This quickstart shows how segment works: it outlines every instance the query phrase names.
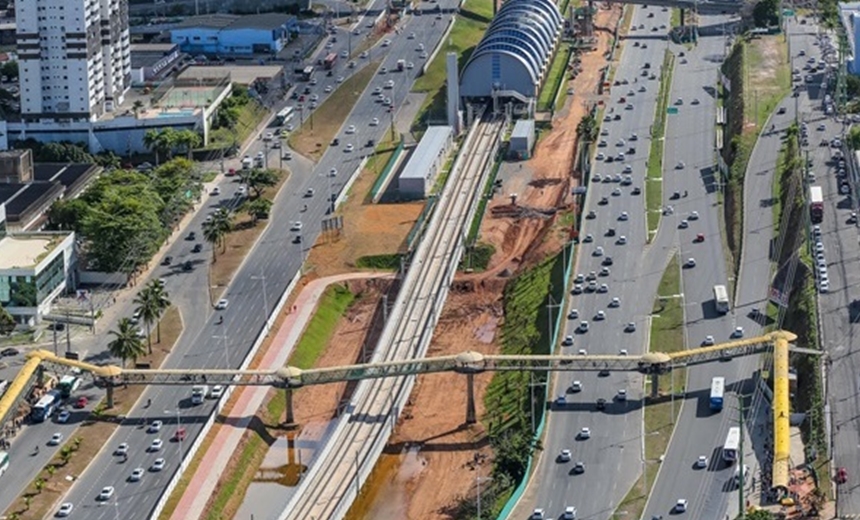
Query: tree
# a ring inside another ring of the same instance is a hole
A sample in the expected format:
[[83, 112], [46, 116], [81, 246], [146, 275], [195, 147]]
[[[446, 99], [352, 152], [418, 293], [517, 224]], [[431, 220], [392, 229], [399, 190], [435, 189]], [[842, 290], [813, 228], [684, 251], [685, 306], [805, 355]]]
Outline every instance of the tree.
[[155, 161], [158, 166], [160, 158], [159, 150], [159, 131], [155, 129], [151, 129], [146, 131], [143, 137], [143, 143], [146, 148], [155, 154]]
[[591, 113], [582, 118], [577, 126], [577, 136], [585, 142], [592, 142], [596, 140], [598, 130], [597, 123], [594, 116]]
[[747, 520], [774, 520], [775, 516], [769, 511], [763, 509], [759, 509], [751, 512], [746, 513], [744, 516]]
[[204, 239], [212, 246], [212, 260], [214, 264], [217, 260], [217, 256], [216, 245], [220, 244], [224, 237], [225, 233], [217, 226], [215, 225], [214, 221], [205, 222], [202, 227], [203, 235]]
[[4, 307], [0, 306], [0, 335], [7, 335], [11, 334], [14, 330], [16, 325], [14, 318], [12, 316]]
[[860, 127], [852, 126], [847, 135], [846, 141], [849, 147], [853, 150], [860, 150]]
[[111, 355], [121, 359], [124, 367], [128, 359], [136, 360], [146, 353], [146, 349], [138, 335], [138, 331], [129, 318], [121, 318], [117, 325], [117, 329], [109, 332], [115, 337], [108, 345], [108, 349]]
[[135, 100], [132, 106], [132, 110], [134, 114], [136, 120], [139, 116], [140, 111], [145, 107], [144, 103], [140, 100]]
[[756, 27], [764, 28], [778, 26], [779, 22], [779, 15], [778, 15], [780, 4], [779, 0], [761, 0], [753, 7], [753, 20]]
[[6, 76], [11, 80], [19, 78], [19, 67], [17, 61], [9, 61], [4, 63], [0, 71], [2, 75]]
[[234, 216], [232, 212], [224, 208], [221, 208], [212, 215], [212, 220], [203, 224], [203, 235], [205, 240], [212, 245], [213, 255], [213, 264], [216, 260], [216, 245], [221, 245], [223, 250], [226, 246], [225, 237], [232, 229]]
[[280, 177], [280, 173], [274, 170], [268, 169], [250, 169], [245, 176], [245, 182], [255, 193], [255, 198], [261, 197], [266, 187], [272, 187], [276, 185]]
[[258, 220], [268, 218], [273, 203], [269, 200], [264, 198], [256, 198], [258, 199], [248, 200], [242, 204], [241, 209], [249, 215], [253, 219], [253, 223], [256, 224]]
[[163, 312], [169, 307], [170, 303], [167, 292], [164, 289], [160, 281], [153, 280], [138, 293], [134, 300], [136, 306], [136, 310], [139, 314], [146, 327], [147, 339], [149, 353], [152, 354], [151, 341], [151, 328], [153, 324], [157, 324], [157, 341], [160, 341], [160, 318]]
[[74, 144], [69, 142], [52, 142], [42, 145], [40, 148], [34, 149], [34, 158], [36, 162], [57, 162], [64, 163], [68, 162], [75, 163], [95, 163], [94, 157], [88, 153], [87, 148], [83, 145]]
[[174, 137], [175, 146], [185, 150], [188, 159], [191, 160], [193, 150], [201, 145], [202, 140], [199, 134], [195, 131], [186, 129], [187, 130], [182, 130], [176, 133]]

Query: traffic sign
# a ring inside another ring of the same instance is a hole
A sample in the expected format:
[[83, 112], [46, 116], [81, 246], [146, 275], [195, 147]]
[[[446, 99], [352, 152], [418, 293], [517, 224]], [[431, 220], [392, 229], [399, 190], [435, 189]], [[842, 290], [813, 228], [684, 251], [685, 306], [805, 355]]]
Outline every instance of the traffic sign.
[[676, 107], [668, 107], [667, 110], [667, 114], [678, 114], [678, 108]]

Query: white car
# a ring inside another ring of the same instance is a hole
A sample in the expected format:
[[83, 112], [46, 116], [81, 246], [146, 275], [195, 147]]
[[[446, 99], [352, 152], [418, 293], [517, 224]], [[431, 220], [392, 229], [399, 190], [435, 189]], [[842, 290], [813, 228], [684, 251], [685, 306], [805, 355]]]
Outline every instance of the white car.
[[696, 464], [696, 468], [706, 468], [708, 464], [708, 457], [703, 455], [698, 457]]
[[558, 459], [561, 462], [569, 462], [571, 459], [571, 451], [568, 449], [562, 449], [559, 454]]
[[58, 432], [59, 433], [54, 433], [51, 438], [48, 442], [47, 444], [50, 446], [54, 446], [58, 445], [62, 442], [63, 438], [63, 434]]
[[683, 219], [679, 222], [678, 227], [681, 229], [686, 229], [689, 227], [689, 223], [687, 219]]
[[686, 268], [692, 268], [696, 266], [696, 262], [694, 258], [688, 258], [685, 263], [684, 266]]
[[568, 314], [567, 318], [570, 319], [576, 319], [580, 316], [579, 315], [578, 309], [571, 309]]
[[73, 503], [66, 502], [61, 504], [60, 508], [57, 511], [55, 515], [57, 517], [68, 517], [74, 508]]
[[540, 508], [535, 508], [530, 518], [530, 520], [545, 520], [546, 518], [545, 514], [544, 509]]
[[292, 223], [291, 227], [291, 231], [301, 231], [303, 226], [301, 221], [296, 221]]
[[163, 445], [163, 441], [160, 439], [154, 439], [151, 443], [148, 449], [148, 451], [155, 452], [155, 451], [159, 451], [162, 449]]
[[613, 297], [610, 302], [609, 305], [610, 308], [616, 308], [620, 307], [620, 299], [617, 297]]
[[562, 342], [562, 346], [569, 346], [573, 345], [574, 341], [573, 336], [569, 335], [567, 335]]
[[582, 391], [583, 387], [582, 388], [582, 384], [580, 381], [576, 380], [571, 383], [570, 390], [573, 393], [577, 393]]
[[217, 310], [224, 310], [228, 308], [229, 302], [227, 299], [221, 299], [216, 303], [215, 308]]
[[215, 196], [216, 196], [220, 195], [221, 191], [219, 187], [217, 186], [216, 186], [210, 191], [210, 195]]
[[347, 153], [355, 151], [354, 150], [354, 145], [351, 143], [350, 143], [346, 145], [343, 151]]
[[591, 433], [590, 428], [586, 427], [582, 427], [578, 435], [579, 438], [583, 440], [588, 439], [591, 437]]
[[350, 125], [346, 128], [345, 133], [348, 134], [352, 134], [356, 132], [356, 128], [354, 125]]
[[102, 501], [106, 501], [110, 499], [113, 495], [116, 489], [112, 486], [105, 486], [101, 491], [97, 497], [97, 500]]
[[145, 472], [143, 468], [135, 468], [132, 472], [128, 479], [129, 482], [136, 482], [140, 481]]
[[345, 82], [345, 78], [342, 76], [338, 76], [336, 79], [336, 81], [338, 84], [343, 83], [344, 80]]
[[598, 310], [595, 315], [594, 318], [595, 321], [601, 321], [605, 319], [606, 317], [605, 312], [602, 310]]
[[412, 62], [408, 62], [406, 67], [408, 68], [406, 69], [413, 69], [414, 67], [414, 63]]
[[617, 393], [616, 398], [618, 401], [626, 401], [627, 397], [627, 394], [626, 389], [619, 389]]
[[57, 417], [57, 422], [60, 423], [67, 423], [69, 419], [71, 414], [68, 410], [62, 410]]
[[698, 220], [699, 218], [699, 213], [696, 211], [692, 211], [689, 216], [688, 219], [689, 220]]
[[676, 504], [675, 507], [675, 511], [679, 513], [681, 513], [686, 512], [688, 505], [688, 501], [685, 499], [679, 499]]
[[703, 343], [704, 346], [712, 346], [715, 344], [715, 340], [713, 336], [711, 335], [707, 335], [704, 340]]
[[148, 433], [156, 433], [160, 431], [164, 423], [160, 420], [155, 420], [150, 423], [150, 424], [148, 428]]
[[737, 327], [736, 327], [732, 334], [732, 337], [737, 338], [742, 338], [744, 335], [744, 331], [743, 327], [739, 326]]
[[360, 54], [360, 58], [364, 59], [368, 58], [368, 53], [367, 51], [364, 51]]
[[589, 329], [589, 322], [586, 320], [584, 320], [580, 322], [579, 329], [580, 332], [587, 332]]
[[621, 213], [618, 218], [621, 221], [627, 221], [629, 218], [629, 216], [627, 212], [625, 211]]
[[333, 89], [334, 88], [330, 85], [328, 85], [324, 88], [324, 92], [327, 93], [331, 93]]
[[626, 236], [622, 235], [617, 239], [617, 245], [623, 245], [627, 244], [627, 241]]
[[121, 443], [116, 449], [114, 452], [115, 455], [127, 455], [129, 450], [129, 447], [127, 443]]
[[166, 463], [164, 458], [157, 458], [153, 463], [150, 469], [152, 472], [156, 472], [160, 471], [164, 469]]
[[575, 507], [571, 506], [567, 506], [563, 515], [563, 519], [566, 520], [575, 520], [577, 511]]
[[379, 119], [375, 117], [373, 118], [372, 118], [369, 124], [371, 125], [369, 126], [378, 126], [379, 124]]
[[389, 80], [385, 83], [384, 88], [387, 89], [391, 89], [393, 88], [395, 84], [393, 80]]
[[210, 393], [210, 398], [217, 399], [222, 397], [224, 392], [224, 387], [221, 385], [214, 385]]
[[594, 249], [593, 256], [598, 256], [596, 257], [603, 256], [604, 252], [604, 250], [602, 246], [598, 246], [595, 250]]
[[626, 349], [620, 349], [619, 354], [619, 355], [623, 356], [627, 356], [628, 354], [628, 350]]
[[384, 39], [382, 43], [382, 47], [386, 47], [390, 46], [392, 42], [391, 41], [390, 39]]

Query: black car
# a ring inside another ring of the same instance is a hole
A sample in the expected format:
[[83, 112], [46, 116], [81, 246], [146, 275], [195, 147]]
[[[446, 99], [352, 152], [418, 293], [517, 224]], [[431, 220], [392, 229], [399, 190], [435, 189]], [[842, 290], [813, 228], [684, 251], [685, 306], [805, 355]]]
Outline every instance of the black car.
[[14, 356], [18, 354], [19, 354], [19, 350], [13, 347], [9, 347], [4, 349], [0, 351], [0, 355], [4, 357]]
[[590, 220], [596, 218], [596, 213], [593, 211], [589, 211], [585, 218]]
[[339, 140], [338, 138], [334, 138], [331, 143], [332, 146], [338, 146], [339, 144]]
[[172, 264], [173, 257], [171, 256], [165, 256], [160, 264], [164, 266], [168, 266]]
[[606, 236], [609, 237], [614, 237], [616, 234], [616, 232], [614, 228], [609, 228], [606, 233]]
[[633, 195], [640, 195], [641, 193], [641, 189], [638, 187], [634, 187], [631, 193]]
[[613, 261], [611, 257], [607, 256], [603, 258], [602, 265], [605, 266], [609, 266], [613, 265]]
[[187, 242], [188, 241], [192, 241], [196, 239], [196, 234], [194, 231], [190, 231], [186, 237]]
[[189, 271], [193, 269], [193, 266], [191, 261], [188, 261], [184, 262], [182, 267], [184, 271]]
[[202, 244], [198, 243], [196, 244], [195, 244], [192, 250], [193, 253], [198, 253], [202, 251]]
[[602, 197], [598, 203], [600, 205], [607, 205], [608, 203], [609, 202], [607, 197]]
[[596, 406], [598, 410], [604, 410], [606, 406], [606, 400], [603, 398], [599, 398], [597, 401]]

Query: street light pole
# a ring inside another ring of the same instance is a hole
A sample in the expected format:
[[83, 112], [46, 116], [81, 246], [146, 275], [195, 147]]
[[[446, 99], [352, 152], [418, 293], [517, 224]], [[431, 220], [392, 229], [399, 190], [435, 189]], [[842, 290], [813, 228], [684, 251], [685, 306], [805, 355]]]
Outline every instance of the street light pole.
[[[184, 462], [183, 440], [183, 436], [178, 433], [181, 429], [181, 423], [180, 410], [177, 406], [176, 412], [177, 426], [177, 438], [178, 442], [180, 459], [180, 470]], [[170, 410], [165, 410], [164, 413], [165, 415], [169, 415], [173, 412]]]

